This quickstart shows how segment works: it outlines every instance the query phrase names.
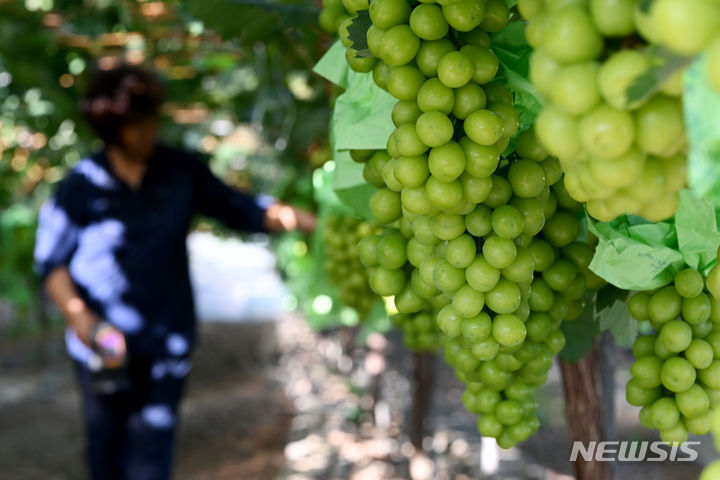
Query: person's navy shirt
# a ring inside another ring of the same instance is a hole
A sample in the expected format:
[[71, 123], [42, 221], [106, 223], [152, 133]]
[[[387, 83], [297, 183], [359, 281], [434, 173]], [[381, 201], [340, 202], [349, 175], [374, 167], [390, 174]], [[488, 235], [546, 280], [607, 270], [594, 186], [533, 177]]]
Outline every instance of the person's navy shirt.
[[[58, 187], [54, 196], [43, 205], [40, 213], [35, 256], [40, 275], [43, 279], [56, 267], [66, 264], [81, 295], [91, 309], [126, 334], [129, 354], [160, 358], [186, 356], [195, 342], [195, 311], [189, 277], [186, 238], [196, 212], [218, 219], [231, 228], [249, 232], [263, 232], [265, 210], [256, 199], [227, 186], [213, 175], [207, 165], [190, 153], [158, 145], [150, 160], [141, 185], [135, 190], [118, 178], [110, 167], [104, 151], [80, 161]], [[70, 354], [79, 361], [86, 361], [91, 353], [70, 328], [65, 336]]]

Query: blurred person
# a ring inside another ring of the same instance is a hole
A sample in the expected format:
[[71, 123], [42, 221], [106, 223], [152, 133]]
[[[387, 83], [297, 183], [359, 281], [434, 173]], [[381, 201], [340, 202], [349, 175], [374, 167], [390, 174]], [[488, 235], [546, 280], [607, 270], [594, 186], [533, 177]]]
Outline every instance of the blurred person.
[[90, 474], [93, 480], [165, 480], [170, 478], [174, 440], [183, 385], [188, 372], [196, 334], [196, 321], [189, 277], [186, 238], [193, 218], [197, 213], [218, 219], [232, 229], [248, 232], [272, 232], [297, 229], [310, 233], [316, 224], [313, 214], [279, 203], [268, 204], [223, 184], [197, 156], [158, 143], [159, 112], [164, 98], [164, 86], [154, 74], [134, 66], [122, 65], [108, 70], [96, 70], [80, 103], [82, 114], [104, 144], [102, 150], [79, 161], [41, 209], [35, 249], [36, 264], [47, 291], [68, 322], [65, 338], [69, 355], [73, 358], [82, 395]]

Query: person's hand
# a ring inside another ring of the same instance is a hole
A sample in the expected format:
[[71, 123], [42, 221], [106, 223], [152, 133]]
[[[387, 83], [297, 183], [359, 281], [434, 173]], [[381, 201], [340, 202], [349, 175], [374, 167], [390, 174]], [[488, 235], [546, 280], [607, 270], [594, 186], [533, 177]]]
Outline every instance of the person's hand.
[[299, 230], [305, 233], [312, 233], [315, 228], [317, 220], [315, 214], [306, 210], [280, 203], [269, 206], [266, 212], [266, 225], [269, 231], [282, 231]]
[[99, 356], [103, 364], [107, 368], [116, 368], [120, 366], [124, 363], [127, 352], [127, 348], [124, 334], [119, 330], [106, 322], [102, 321], [93, 328], [91, 340], [93, 349]]

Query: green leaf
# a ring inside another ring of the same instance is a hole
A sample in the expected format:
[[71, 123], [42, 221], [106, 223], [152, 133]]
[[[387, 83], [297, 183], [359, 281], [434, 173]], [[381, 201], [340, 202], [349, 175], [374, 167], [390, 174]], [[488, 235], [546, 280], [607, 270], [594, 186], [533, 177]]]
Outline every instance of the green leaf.
[[336, 169], [334, 173], [333, 188], [338, 198], [356, 214], [366, 219], [373, 219], [369, 206], [369, 202], [370, 198], [377, 188], [367, 183], [362, 175], [363, 165], [352, 160], [348, 151], [336, 152], [335, 164], [336, 162]]
[[598, 291], [596, 299], [596, 309], [599, 313], [606, 309], [613, 307], [615, 303], [619, 301], [622, 302], [627, 298], [628, 291], [618, 288], [611, 284], [607, 284]]
[[621, 346], [627, 348], [631, 348], [638, 335], [638, 322], [630, 317], [626, 303], [622, 301], [615, 301], [611, 307], [600, 310], [598, 304], [597, 319], [600, 332], [607, 330], [611, 332], [616, 343]]
[[595, 314], [594, 299], [596, 290], [592, 289], [587, 291], [584, 297], [585, 303], [585, 307], [579, 318], [571, 321], [563, 322], [561, 328], [566, 338], [566, 345], [559, 354], [561, 359], [568, 362], [575, 362], [581, 358], [592, 347], [593, 339], [600, 331], [598, 321]]
[[351, 41], [353, 50], [357, 51], [357, 56], [364, 57], [370, 57], [372, 54], [369, 49], [367, 41], [367, 33], [372, 23], [370, 19], [368, 10], [359, 10], [357, 16], [353, 18], [351, 23], [348, 27], [349, 40]]
[[674, 54], [661, 48], [654, 57], [657, 63], [643, 74], [636, 78], [626, 91], [626, 97], [629, 104], [647, 99], [659, 91], [668, 79], [678, 72], [688, 67], [693, 60], [692, 57], [687, 57]]
[[340, 40], [337, 40], [316, 64], [313, 69], [314, 72], [333, 83], [344, 88], [347, 88], [349, 66], [345, 57], [345, 49]]

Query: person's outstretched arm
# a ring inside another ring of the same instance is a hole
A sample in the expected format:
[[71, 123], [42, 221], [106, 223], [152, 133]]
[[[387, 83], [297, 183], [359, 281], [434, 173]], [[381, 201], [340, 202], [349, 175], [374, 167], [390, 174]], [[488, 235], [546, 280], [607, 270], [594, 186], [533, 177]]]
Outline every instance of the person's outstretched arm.
[[275, 232], [293, 230], [300, 230], [306, 233], [314, 231], [316, 220], [315, 215], [311, 212], [288, 205], [279, 203], [264, 205], [257, 199], [226, 184], [216, 177], [205, 164], [196, 159], [196, 197], [198, 209], [201, 213], [220, 220], [232, 229], [249, 232]]
[[282, 231], [299, 230], [309, 234], [315, 229], [316, 221], [316, 216], [312, 213], [295, 207], [280, 203], [275, 203], [267, 208], [265, 212], [265, 226], [268, 231], [278, 232]]

